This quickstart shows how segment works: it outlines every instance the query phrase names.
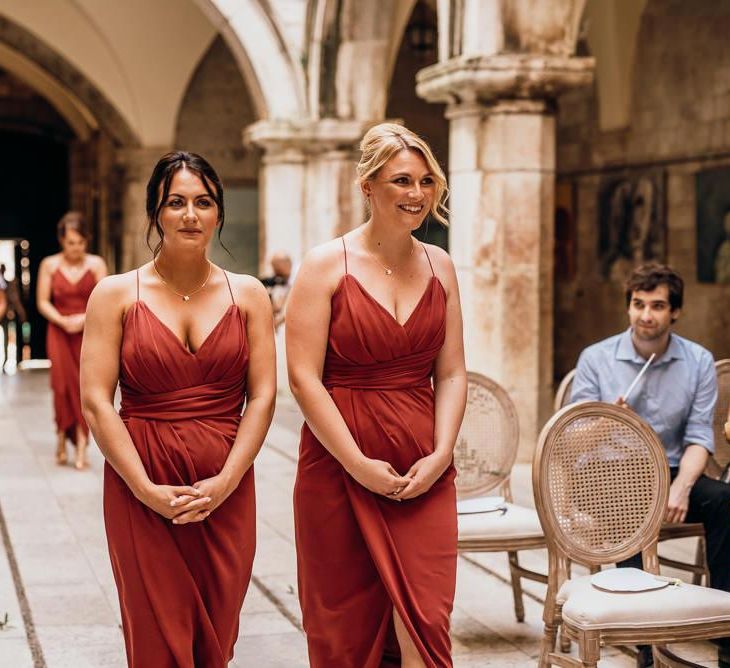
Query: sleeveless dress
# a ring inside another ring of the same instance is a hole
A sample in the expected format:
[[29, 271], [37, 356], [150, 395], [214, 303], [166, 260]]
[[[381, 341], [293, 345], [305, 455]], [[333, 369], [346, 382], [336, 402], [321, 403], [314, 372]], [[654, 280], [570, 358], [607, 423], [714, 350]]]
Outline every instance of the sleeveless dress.
[[[57, 432], [63, 432], [75, 445], [77, 440], [77, 426], [88, 437], [89, 430], [81, 410], [79, 370], [83, 332], [70, 334], [48, 321], [46, 343], [47, 353], [51, 363], [50, 382], [53, 395], [54, 409]], [[58, 267], [51, 275], [51, 300], [56, 310], [63, 315], [71, 315], [85, 313], [89, 297], [97, 282], [93, 272], [89, 269], [75, 282], [70, 282]]]
[[[104, 515], [110, 557], [120, 601], [128, 663], [132, 668], [221, 668], [229, 664], [238, 634], [239, 614], [250, 579], [255, 549], [255, 503], [253, 467], [247, 471], [236, 490], [204, 521], [176, 526], [137, 500], [109, 463], [105, 464]], [[249, 356], [244, 319], [234, 302], [195, 353], [189, 351], [139, 297], [139, 281], [137, 277], [137, 300], [125, 315], [120, 358], [121, 416], [152, 483], [187, 486], [220, 473], [236, 435], [245, 398], [245, 382]]]
[[[305, 424], [302, 429], [294, 501], [299, 593], [312, 668], [374, 668], [401, 665], [392, 620], [393, 607], [397, 610], [427, 667], [436, 668], [451, 667], [449, 625], [455, 590], [457, 546], [457, 515], [453, 465], [424, 495], [400, 503], [370, 492], [350, 477]], [[345, 273], [333, 295], [329, 336], [322, 379], [360, 449], [368, 457], [387, 461], [403, 475], [415, 461], [434, 451], [434, 395], [431, 380], [434, 362], [444, 342], [446, 297], [442, 284], [433, 274], [425, 291], [408, 320], [402, 325], [348, 272], [345, 247]]]

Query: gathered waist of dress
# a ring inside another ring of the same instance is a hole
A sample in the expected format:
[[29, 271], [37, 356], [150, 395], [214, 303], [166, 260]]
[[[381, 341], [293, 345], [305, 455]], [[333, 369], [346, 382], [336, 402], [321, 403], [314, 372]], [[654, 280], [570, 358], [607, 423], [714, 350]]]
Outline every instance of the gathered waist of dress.
[[231, 387], [230, 383], [214, 383], [198, 385], [160, 393], [140, 393], [121, 383], [122, 397], [120, 415], [122, 419], [135, 418], [163, 421], [176, 421], [188, 419], [213, 418], [240, 418], [245, 398], [245, 392], [243, 384]]
[[431, 356], [422, 360], [415, 360], [411, 356], [395, 360], [364, 365], [357, 365], [338, 360], [326, 360], [323, 375], [323, 384], [329, 390], [338, 387], [366, 390], [401, 390], [419, 387], [431, 387], [431, 379], [433, 367], [433, 361]]

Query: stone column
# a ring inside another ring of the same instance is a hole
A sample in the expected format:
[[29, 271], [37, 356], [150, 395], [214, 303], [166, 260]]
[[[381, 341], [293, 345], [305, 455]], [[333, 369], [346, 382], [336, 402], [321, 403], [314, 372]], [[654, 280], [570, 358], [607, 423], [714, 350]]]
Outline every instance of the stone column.
[[151, 253], [145, 242], [146, 214], [146, 186], [153, 169], [160, 157], [172, 149], [165, 146], [124, 148], [117, 153], [116, 161], [123, 173], [122, 230], [122, 254], [121, 271], [128, 271], [148, 261], [151, 257]]
[[418, 75], [417, 93], [429, 101], [450, 103], [447, 113], [450, 123], [450, 249], [459, 277], [464, 314], [467, 367], [494, 378], [503, 385], [516, 403], [520, 419], [520, 461], [530, 461], [540, 428], [550, 413], [553, 379], [553, 233], [555, 166], [555, 96], [564, 89], [591, 82], [593, 60], [555, 56], [498, 55], [487, 57], [458, 57], [422, 70]]
[[283, 250], [289, 253], [295, 262], [299, 262], [307, 250], [349, 230], [362, 222], [364, 214], [362, 198], [355, 184], [355, 166], [357, 162], [357, 146], [369, 123], [326, 119], [317, 121], [259, 121], [246, 129], [244, 137], [246, 142], [254, 143], [263, 149], [259, 184], [260, 218], [260, 257], [263, 265], [272, 252]]

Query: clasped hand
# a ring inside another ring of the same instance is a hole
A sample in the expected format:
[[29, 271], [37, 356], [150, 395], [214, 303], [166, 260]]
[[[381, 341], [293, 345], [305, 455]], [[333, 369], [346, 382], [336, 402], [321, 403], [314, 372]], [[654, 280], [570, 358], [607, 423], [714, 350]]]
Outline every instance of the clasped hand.
[[416, 461], [404, 476], [399, 475], [397, 471], [387, 462], [381, 460], [366, 458], [352, 474], [356, 481], [371, 491], [393, 500], [400, 501], [417, 497], [428, 491], [448, 467], [448, 463], [435, 452]]
[[63, 316], [62, 323], [62, 327], [67, 333], [72, 334], [79, 333], [83, 331], [85, 323], [85, 316], [84, 312], [79, 314], [75, 314]]
[[173, 524], [183, 524], [205, 520], [214, 510], [222, 504], [235, 488], [235, 485], [231, 486], [221, 475], [195, 482], [192, 486], [153, 485], [140, 500], [153, 510], [167, 519], [171, 520]]

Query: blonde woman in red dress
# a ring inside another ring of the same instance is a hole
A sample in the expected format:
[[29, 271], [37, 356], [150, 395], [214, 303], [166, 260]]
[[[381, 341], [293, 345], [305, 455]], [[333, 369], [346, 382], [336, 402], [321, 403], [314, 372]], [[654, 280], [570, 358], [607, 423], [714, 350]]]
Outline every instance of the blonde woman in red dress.
[[[105, 457], [104, 512], [109, 551], [120, 602], [128, 662], [132, 668], [224, 668], [232, 658], [241, 607], [251, 577], [256, 535], [253, 461], [262, 444], [273, 414], [276, 380], [272, 312], [267, 293], [255, 277], [229, 273], [209, 262], [208, 244], [224, 222], [223, 188], [215, 171], [202, 157], [185, 151], [164, 155], [155, 167], [147, 187], [148, 242], [155, 233], [159, 238], [152, 260], [136, 270], [101, 281], [90, 299], [82, 356], [82, 401], [93, 434]], [[121, 410], [118, 415], [112, 402], [118, 381], [121, 388]]]
[[70, 440], [76, 447], [75, 467], [80, 470], [87, 467], [86, 453], [89, 431], [81, 409], [79, 378], [79, 364], [87, 301], [94, 287], [107, 273], [106, 264], [101, 257], [87, 253], [89, 235], [82, 214], [72, 211], [64, 215], [58, 223], [57, 229], [61, 252], [46, 258], [40, 264], [37, 283], [37, 309], [47, 320], [47, 353], [51, 363], [50, 379], [53, 396], [57, 436], [56, 461], [60, 466], [67, 463], [66, 441]]
[[397, 124], [380, 124], [365, 133], [357, 176], [371, 215], [364, 225], [309, 252], [299, 272], [287, 308], [287, 348], [290, 385], [306, 419], [302, 432], [294, 500], [299, 593], [312, 668], [378, 668], [389, 665], [407, 668], [444, 668], [452, 665], [449, 629], [455, 586], [457, 547], [457, 519], [452, 452], [465, 407], [466, 384], [459, 296], [453, 263], [442, 249], [418, 242], [412, 235], [429, 213], [440, 220], [447, 181], [426, 142]]

